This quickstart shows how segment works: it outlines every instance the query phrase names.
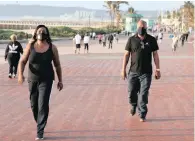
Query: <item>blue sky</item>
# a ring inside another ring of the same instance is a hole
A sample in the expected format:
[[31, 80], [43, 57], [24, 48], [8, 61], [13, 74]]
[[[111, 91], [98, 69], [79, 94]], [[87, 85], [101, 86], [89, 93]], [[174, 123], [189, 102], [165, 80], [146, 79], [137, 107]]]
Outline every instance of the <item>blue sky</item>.
[[[76, 6], [83, 7], [93, 9], [104, 9], [104, 7], [102, 5], [105, 3], [102, 1], [46, 1], [48, 2], [44, 1], [0, 1], [0, 4], [16, 4], [17, 2], [22, 5], [29, 5], [36, 4], [54, 6], [72, 7], [78, 7]], [[125, 10], [130, 6], [135, 7], [133, 8], [136, 10], [171, 10], [179, 8], [184, 2], [182, 1], [129, 1], [129, 6], [121, 6], [121, 10]]]

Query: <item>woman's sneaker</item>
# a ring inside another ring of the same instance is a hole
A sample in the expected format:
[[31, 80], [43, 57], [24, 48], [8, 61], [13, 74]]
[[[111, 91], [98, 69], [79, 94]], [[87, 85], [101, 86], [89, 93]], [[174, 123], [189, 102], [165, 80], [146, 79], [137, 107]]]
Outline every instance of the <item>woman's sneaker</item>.
[[11, 79], [12, 78], [12, 74], [10, 74], [7, 76]]
[[37, 137], [37, 138], [34, 139], [37, 140], [44, 140], [43, 136], [42, 138]]
[[16, 78], [16, 75], [14, 74], [11, 76], [14, 78]]

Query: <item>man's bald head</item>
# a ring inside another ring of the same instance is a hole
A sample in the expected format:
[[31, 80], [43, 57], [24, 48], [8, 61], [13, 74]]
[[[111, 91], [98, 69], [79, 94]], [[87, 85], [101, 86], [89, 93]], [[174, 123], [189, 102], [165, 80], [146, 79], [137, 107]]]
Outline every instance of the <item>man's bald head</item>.
[[146, 30], [147, 26], [147, 23], [143, 20], [139, 20], [137, 24], [137, 29], [140, 27], [144, 27]]

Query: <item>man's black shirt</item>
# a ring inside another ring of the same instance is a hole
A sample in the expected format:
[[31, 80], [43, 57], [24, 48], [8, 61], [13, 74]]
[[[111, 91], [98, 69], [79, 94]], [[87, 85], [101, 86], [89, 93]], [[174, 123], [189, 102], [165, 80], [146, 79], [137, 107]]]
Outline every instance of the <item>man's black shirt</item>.
[[125, 48], [125, 50], [129, 51], [131, 55], [131, 62], [130, 71], [139, 73], [143, 74], [144, 73], [152, 73], [152, 52], [157, 51], [159, 48], [156, 39], [152, 36], [148, 34], [147, 33], [143, 41], [139, 38], [137, 34], [135, 34], [135, 35], [129, 38]]

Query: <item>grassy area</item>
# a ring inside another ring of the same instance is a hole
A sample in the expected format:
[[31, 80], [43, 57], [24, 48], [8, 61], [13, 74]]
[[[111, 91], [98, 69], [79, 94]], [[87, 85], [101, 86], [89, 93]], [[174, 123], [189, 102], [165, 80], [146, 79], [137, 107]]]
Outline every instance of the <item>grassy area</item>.
[[[107, 33], [120, 32], [120, 29], [118, 29], [115, 27], [96, 28], [86, 28], [86, 27], [79, 30], [75, 30], [68, 27], [51, 27], [50, 29], [49, 27], [50, 34], [52, 38], [56, 38], [71, 37], [75, 36], [75, 34], [79, 31], [80, 34], [83, 35], [86, 33], [95, 32], [97, 34], [103, 34]], [[10, 36], [13, 34], [16, 34], [19, 41], [20, 40], [26, 39], [26, 34], [24, 32], [20, 32], [9, 30], [0, 30], [0, 40], [10, 40]], [[27, 36], [30, 38], [33, 36], [30, 34]]]
[[[19, 40], [26, 39], [26, 34], [23, 32], [18, 32], [10, 30], [0, 30], [0, 40], [10, 40], [10, 36], [13, 34], [16, 34], [17, 35], [17, 39]], [[30, 34], [27, 36], [30, 38], [33, 36]]]

